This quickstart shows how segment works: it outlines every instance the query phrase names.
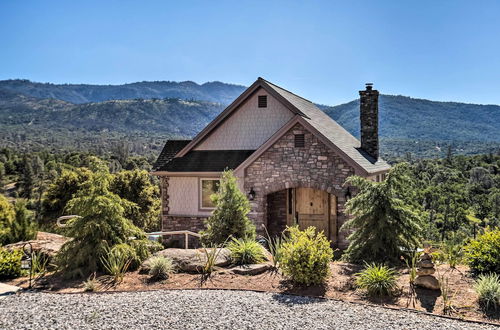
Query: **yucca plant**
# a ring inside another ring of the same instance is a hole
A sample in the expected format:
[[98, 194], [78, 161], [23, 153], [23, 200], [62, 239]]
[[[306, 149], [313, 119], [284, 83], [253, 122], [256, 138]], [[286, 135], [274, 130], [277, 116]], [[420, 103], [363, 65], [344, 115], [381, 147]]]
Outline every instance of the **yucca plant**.
[[408, 270], [409, 278], [409, 294], [407, 303], [406, 307], [408, 307], [412, 302], [412, 305], [415, 309], [416, 301], [416, 289], [415, 282], [417, 275], [417, 261], [419, 254], [417, 251], [413, 251], [411, 255], [411, 258], [407, 258], [401, 257], [405, 262]]
[[265, 238], [267, 245], [268, 250], [271, 256], [271, 260], [273, 269], [276, 272], [279, 268], [282, 255], [282, 247], [284, 243], [286, 240], [286, 236], [283, 235], [279, 236], [271, 237], [267, 229], [264, 225], [261, 226], [265, 229], [267, 236], [267, 238]]
[[491, 273], [492, 274], [484, 274], [479, 276], [474, 285], [474, 288], [479, 297], [479, 303], [487, 310], [493, 307], [496, 310], [500, 304], [500, 275]]
[[123, 278], [131, 263], [131, 259], [120, 250], [118, 249], [111, 249], [105, 248], [106, 252], [105, 257], [101, 257], [101, 261], [103, 266], [105, 270], [110, 276], [114, 284], [120, 283], [123, 279]]
[[215, 268], [216, 261], [222, 249], [221, 249], [225, 244], [227, 240], [219, 246], [217, 245], [213, 245], [210, 247], [203, 246], [203, 253], [205, 260], [200, 257], [200, 262], [202, 262], [202, 265], [200, 269], [201, 275], [201, 284], [207, 281], [211, 276]]
[[264, 250], [261, 244], [253, 240], [247, 239], [238, 239], [232, 238], [231, 242], [227, 246], [231, 254], [231, 258], [234, 264], [240, 265], [249, 264], [259, 263], [265, 260]]
[[366, 263], [365, 269], [359, 273], [356, 274], [356, 283], [358, 287], [367, 291], [370, 296], [377, 296], [392, 295], [397, 288], [396, 277], [396, 272], [395, 270], [384, 265], [373, 263]]
[[147, 267], [149, 270], [148, 272], [152, 279], [159, 280], [167, 279], [174, 271], [174, 265], [171, 259], [163, 256], [154, 256], [147, 261]]
[[96, 278], [96, 274], [94, 272], [87, 280], [83, 282], [83, 288], [85, 292], [93, 292], [97, 291], [99, 283]]

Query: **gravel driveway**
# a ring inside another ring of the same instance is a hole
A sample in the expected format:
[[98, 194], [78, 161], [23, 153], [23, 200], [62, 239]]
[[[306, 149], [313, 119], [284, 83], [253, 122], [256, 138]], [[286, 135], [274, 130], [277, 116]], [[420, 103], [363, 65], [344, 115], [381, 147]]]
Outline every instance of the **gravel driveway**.
[[175, 329], [249, 329], [253, 328], [266, 329], [417, 329], [487, 329], [492, 327], [406, 312], [325, 300], [276, 294], [238, 291], [187, 290], [189, 291], [158, 291], [100, 294], [67, 294], [25, 293], [10, 296], [0, 299], [0, 329], [7, 329], [150, 329], [166, 328]]

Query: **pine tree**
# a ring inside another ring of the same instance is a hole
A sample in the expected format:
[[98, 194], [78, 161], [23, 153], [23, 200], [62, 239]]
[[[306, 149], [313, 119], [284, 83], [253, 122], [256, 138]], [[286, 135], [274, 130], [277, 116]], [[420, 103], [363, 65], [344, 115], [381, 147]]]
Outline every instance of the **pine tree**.
[[22, 172], [21, 183], [22, 196], [27, 198], [29, 199], [32, 197], [33, 191], [35, 184], [35, 177], [31, 162], [28, 157], [25, 157], [23, 161], [23, 167]]
[[346, 203], [346, 211], [354, 216], [343, 225], [341, 230], [355, 230], [348, 238], [349, 246], [344, 255], [344, 259], [351, 262], [369, 261], [390, 262], [396, 262], [404, 252], [413, 250], [419, 246], [421, 237], [421, 218], [407, 200], [412, 197], [409, 192], [411, 189], [410, 178], [407, 173], [407, 164], [403, 163], [395, 166], [388, 175], [386, 180], [379, 183], [357, 176], [349, 177], [345, 183], [359, 188], [359, 193]]
[[144, 238], [144, 233], [127, 219], [124, 216], [127, 201], [122, 200], [119, 196], [109, 191], [111, 176], [106, 166], [100, 162], [93, 165], [95, 174], [89, 179], [68, 203], [67, 208], [69, 213], [80, 216], [69, 221], [66, 234], [74, 239], [65, 244], [59, 254], [59, 264], [67, 277], [82, 277], [96, 271], [103, 270], [103, 266], [101, 261], [107, 250], [118, 244], [129, 243], [131, 237]]
[[247, 216], [250, 210], [250, 205], [248, 200], [244, 194], [239, 190], [235, 177], [231, 171], [225, 171], [222, 176], [218, 192], [212, 196], [212, 200], [216, 206], [212, 216], [208, 218], [205, 224], [207, 229], [202, 232], [202, 242], [205, 244], [220, 244], [226, 241], [230, 236], [236, 238], [247, 238], [251, 239], [255, 238], [255, 227]]

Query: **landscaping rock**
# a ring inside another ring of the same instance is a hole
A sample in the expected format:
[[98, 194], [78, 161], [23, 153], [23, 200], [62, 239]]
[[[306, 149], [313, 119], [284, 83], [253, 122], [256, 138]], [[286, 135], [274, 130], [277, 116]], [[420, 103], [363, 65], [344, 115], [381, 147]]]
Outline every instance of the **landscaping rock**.
[[[206, 258], [205, 254], [202, 249], [179, 249], [169, 248], [155, 253], [155, 255], [159, 255], [167, 257], [171, 259], [180, 271], [192, 273], [198, 273], [206, 262]], [[216, 259], [215, 266], [220, 267], [225, 267], [230, 265], [230, 252], [227, 248], [222, 248], [218, 253], [218, 255]]]
[[421, 260], [421, 261], [417, 263], [418, 267], [423, 268], [434, 268], [434, 264], [433, 263], [431, 260], [425, 259], [426, 260]]
[[243, 265], [232, 268], [231, 270], [234, 274], [245, 275], [251, 275], [251, 276], [260, 274], [265, 272], [271, 268], [270, 264], [265, 263], [261, 263], [263, 264], [255, 264]]
[[51, 258], [55, 256], [66, 242], [70, 240], [70, 238], [61, 235], [50, 233], [42, 232], [38, 232], [36, 240], [23, 241], [7, 245], [4, 247], [10, 250], [16, 249], [20, 249], [27, 243], [31, 243], [33, 251], [41, 253]]
[[417, 271], [417, 275], [421, 276], [430, 275], [434, 274], [436, 270], [433, 268], [418, 268]]
[[434, 276], [430, 275], [424, 275], [422, 276], [418, 276], [415, 280], [415, 284], [420, 287], [432, 290], [440, 290], [440, 287], [439, 282]]

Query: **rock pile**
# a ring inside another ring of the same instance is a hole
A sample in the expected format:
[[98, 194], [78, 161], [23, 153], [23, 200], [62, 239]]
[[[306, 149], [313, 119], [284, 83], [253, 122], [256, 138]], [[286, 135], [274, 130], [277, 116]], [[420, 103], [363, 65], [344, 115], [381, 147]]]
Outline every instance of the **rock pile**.
[[432, 290], [440, 290], [439, 282], [433, 274], [434, 274], [436, 270], [432, 259], [431, 255], [426, 252], [424, 252], [421, 256], [417, 264], [418, 268], [417, 271], [417, 277], [415, 280], [415, 284], [420, 287]]

